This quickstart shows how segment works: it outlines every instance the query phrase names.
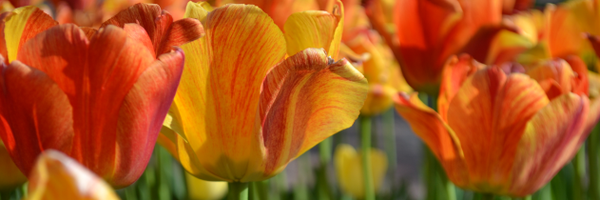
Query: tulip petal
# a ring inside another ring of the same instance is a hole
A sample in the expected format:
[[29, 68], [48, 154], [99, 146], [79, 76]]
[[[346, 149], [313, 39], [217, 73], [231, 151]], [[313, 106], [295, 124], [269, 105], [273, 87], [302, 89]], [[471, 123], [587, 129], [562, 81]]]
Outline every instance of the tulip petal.
[[344, 9], [341, 2], [338, 0], [333, 12], [338, 12], [336, 13], [329, 13], [325, 11], [314, 11], [314, 10], [295, 13], [289, 16], [284, 26], [285, 37], [287, 45], [287, 54], [291, 56], [308, 48], [324, 48], [327, 53], [335, 60], [338, 60], [340, 46], [343, 28], [344, 17], [343, 14]]
[[28, 185], [28, 193], [26, 200], [57, 199], [76, 199], [99, 200], [115, 200], [119, 199], [111, 187], [93, 173], [72, 159], [60, 152], [53, 150], [49, 150], [40, 155], [37, 161], [35, 168], [30, 176], [30, 181]]
[[[527, 70], [527, 74], [533, 79], [537, 81], [542, 87], [544, 91], [546, 91], [548, 98], [552, 99], [561, 95], [567, 93], [571, 92], [573, 87], [573, 80], [576, 76], [571, 67], [569, 67], [568, 63], [560, 59], [556, 60], [547, 61], [538, 66], [536, 66], [529, 70]], [[553, 92], [556, 88], [559, 92]]]
[[8, 64], [17, 58], [17, 54], [19, 51], [20, 47], [24, 45], [26, 41], [35, 36], [39, 33], [46, 30], [51, 27], [59, 24], [48, 15], [41, 10], [34, 6], [27, 6], [13, 10], [4, 20], [4, 36], [6, 41], [6, 45], [8, 58]]
[[[205, 37], [182, 46], [186, 55], [186, 61], [181, 83], [174, 101], [174, 106], [178, 112], [174, 114], [175, 121], [183, 125], [183, 132], [178, 134], [184, 135], [193, 150], [190, 154], [202, 157], [200, 166], [213, 173], [230, 181], [240, 180], [246, 173], [245, 163], [252, 159], [251, 155], [261, 155], [252, 153], [253, 149], [257, 151], [259, 138], [255, 134], [255, 121], [257, 116], [260, 86], [268, 70], [282, 60], [285, 55], [285, 40], [282, 33], [269, 17], [256, 6], [246, 5], [228, 5], [216, 9], [208, 15], [204, 21], [204, 25], [206, 33]], [[201, 174], [193, 174], [201, 178]]]
[[562, 168], [565, 163], [569, 162], [589, 133], [584, 131], [585, 119], [588, 114], [589, 104], [587, 98], [576, 95], [572, 93], [568, 93], [557, 98], [551, 101], [547, 106], [542, 109], [527, 123], [527, 127], [519, 142], [514, 161], [512, 172], [513, 185], [511, 183], [510, 193], [520, 196], [524, 196], [532, 193], [536, 191], [544, 185]]
[[115, 167], [114, 178], [111, 182], [119, 183], [123, 185], [113, 185], [116, 187], [124, 187], [133, 183], [144, 171], [149, 160], [158, 134], [175, 94], [183, 70], [184, 58], [183, 51], [177, 48], [174, 52], [161, 55], [138, 79], [123, 101], [120, 111], [117, 134], [117, 154]]
[[2, 107], [2, 115], [8, 123], [3, 125], [8, 128], [0, 135], [16, 165], [27, 175], [33, 166], [38, 155], [47, 148], [51, 148], [66, 152], [70, 152], [73, 132], [72, 108], [66, 95], [53, 80], [41, 71], [27, 66], [18, 61], [14, 61], [9, 66], [4, 69], [3, 79], [0, 83], [3, 90], [1, 97]]
[[457, 185], [464, 187], [469, 181], [468, 172], [464, 160], [464, 155], [461, 144], [453, 130], [441, 119], [440, 115], [424, 104], [420, 100], [415, 92], [409, 96], [405, 94], [400, 94], [394, 99], [396, 111], [410, 124], [411, 128], [427, 145], [443, 166], [449, 179]]
[[[504, 85], [497, 94], [494, 104], [493, 117], [493, 130], [491, 138], [487, 138], [490, 142], [488, 163], [491, 171], [488, 175], [487, 183], [502, 185], [508, 181], [511, 168], [512, 168], [515, 153], [518, 147], [518, 143], [525, 129], [527, 121], [537, 114], [539, 110], [548, 104], [549, 100], [545, 93], [536, 81], [522, 74], [514, 74], [508, 77]], [[477, 141], [486, 144], [485, 139]], [[465, 139], [460, 142], [467, 142]], [[468, 118], [471, 119], [480, 119], [478, 118]], [[464, 133], [473, 135], [472, 133]], [[480, 146], [479, 149], [484, 149]]]
[[117, 126], [119, 110], [123, 100], [138, 78], [155, 59], [151, 52], [144, 48], [142, 44], [133, 39], [129, 38], [127, 32], [114, 26], [108, 26], [99, 30], [89, 42], [83, 31], [73, 25], [66, 24], [56, 26], [38, 35], [27, 42], [19, 53], [18, 59], [30, 66], [45, 72], [67, 95], [73, 108], [74, 129], [75, 133], [72, 151], [68, 154], [93, 171], [107, 179], [113, 174]]
[[514, 58], [522, 52], [534, 46], [534, 43], [527, 38], [519, 34], [515, 27], [504, 24], [501, 25], [487, 26], [480, 28], [478, 32], [473, 36], [461, 51], [469, 54], [478, 60], [490, 65], [495, 64], [500, 64], [514, 60]]
[[325, 139], [338, 132], [351, 126], [358, 116], [368, 91], [368, 85], [366, 79], [347, 61], [343, 59], [335, 63], [321, 50], [315, 49], [308, 49], [290, 57], [275, 67], [267, 76], [262, 87], [260, 107], [262, 123], [262, 136], [266, 151], [266, 162], [264, 172], [265, 176], [269, 177], [282, 170], [289, 162]]
[[199, 20], [200, 21], [204, 21], [209, 12], [213, 11], [213, 9], [208, 2], [197, 2], [189, 1], [186, 7], [186, 11], [184, 15], [184, 18], [194, 18]]
[[194, 199], [222, 199], [227, 194], [228, 188], [228, 182], [216, 182], [203, 180], [193, 176], [188, 173], [185, 173], [185, 179], [187, 184], [189, 197], [187, 198]]
[[446, 62], [443, 73], [443, 76], [440, 88], [440, 92], [438, 102], [438, 111], [440, 115], [443, 120], [447, 120], [447, 114], [450, 103], [456, 94], [459, 90], [465, 80], [479, 69], [484, 67], [480, 63], [476, 62], [473, 58], [467, 55], [462, 55], [459, 57], [453, 56]]
[[202, 26], [199, 21], [192, 19], [186, 19], [180, 20], [174, 23], [171, 15], [167, 12], [161, 10], [160, 6], [153, 4], [146, 4], [140, 3], [120, 12], [116, 15], [102, 24], [102, 27], [112, 24], [123, 28], [128, 23], [136, 23], [143, 27], [144, 27], [153, 43], [155, 55], [158, 56], [171, 50], [172, 46], [177, 46], [200, 38], [203, 34]]
[[5, 30], [5, 24], [4, 19], [10, 14], [12, 13], [8, 12], [2, 12], [4, 13], [0, 13], [0, 55], [3, 63], [7, 65], [11, 63], [8, 62], [7, 44], [5, 38], [5, 33], [4, 28]]
[[[460, 20], [462, 13], [459, 3], [456, 1], [407, 0], [405, 1], [397, 1], [395, 6], [396, 20], [396, 36], [400, 45], [398, 50], [395, 53], [402, 69], [403, 73], [407, 74], [406, 79], [409, 84], [418, 91], [429, 90], [430, 93], [433, 88], [437, 88], [437, 83], [439, 83], [443, 65], [447, 58], [456, 52], [444, 52], [445, 55], [440, 55], [446, 50], [442, 49], [450, 45], [443, 45], [444, 37], [449, 34], [452, 29]], [[456, 44], [451, 46], [456, 49]]]
[[450, 103], [447, 115], [448, 124], [455, 132], [461, 143], [470, 145], [463, 147], [466, 163], [469, 168], [469, 174], [472, 189], [484, 191], [501, 184], [508, 176], [512, 159], [514, 155], [516, 144], [525, 127], [526, 122], [540, 109], [547, 104], [548, 100], [544, 91], [535, 81], [522, 74], [513, 74], [508, 77], [498, 68], [488, 68], [477, 72], [466, 80], [454, 98]]

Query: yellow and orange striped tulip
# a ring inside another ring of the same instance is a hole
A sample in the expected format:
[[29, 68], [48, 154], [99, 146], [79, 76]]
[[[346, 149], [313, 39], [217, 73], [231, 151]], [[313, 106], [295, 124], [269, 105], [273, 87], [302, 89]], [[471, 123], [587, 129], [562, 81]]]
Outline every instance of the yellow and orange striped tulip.
[[[598, 105], [590, 105], [587, 96], [578, 92], [587, 82], [574, 75], [568, 65], [560, 67], [549, 65], [539, 67], [555, 69], [542, 71], [551, 72], [561, 70], [565, 73], [553, 74], [543, 73], [527, 75], [515, 72], [519, 70], [498, 66], [483, 68], [466, 55], [459, 58], [454, 58], [449, 61], [444, 72], [437, 112], [423, 104], [416, 95], [399, 95], [396, 99], [396, 109], [410, 124], [415, 133], [424, 140], [443, 166], [450, 180], [460, 187], [480, 192], [514, 196], [523, 196], [531, 194], [546, 184], [575, 154], [589, 133], [589, 129], [598, 121]], [[543, 81], [553, 80], [561, 85], [574, 84], [554, 93], [544, 87]]]
[[[323, 35], [311, 34], [321, 26], [300, 26], [283, 34], [270, 17], [256, 6], [231, 4], [210, 11], [205, 9], [206, 4], [189, 3], [186, 15], [200, 20], [204, 25], [206, 36], [196, 41], [182, 46], [187, 57], [181, 83], [158, 141], [176, 157], [188, 172], [201, 179], [234, 182], [245, 182], [265, 180], [282, 171], [289, 162], [333, 134], [350, 126], [358, 116], [368, 90], [365, 77], [344, 59], [334, 62], [327, 54], [335, 54], [332, 42], [338, 32], [326, 27]], [[300, 14], [296, 19], [300, 22], [312, 22], [325, 19], [330, 24], [336, 23], [335, 19], [309, 13]], [[290, 34], [316, 39], [323, 38], [327, 40], [291, 40]], [[322, 45], [325, 49], [330, 48], [327, 53], [322, 49], [302, 49], [298, 46]], [[295, 23], [291, 15], [287, 23]]]

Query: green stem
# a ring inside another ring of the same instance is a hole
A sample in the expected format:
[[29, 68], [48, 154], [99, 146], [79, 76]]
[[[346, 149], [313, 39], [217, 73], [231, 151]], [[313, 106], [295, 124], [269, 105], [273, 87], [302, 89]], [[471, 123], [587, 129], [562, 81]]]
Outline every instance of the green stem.
[[598, 142], [599, 126], [596, 126], [590, 134], [587, 143], [588, 155], [587, 153], [589, 166], [588, 168], [590, 172], [589, 177], [589, 187], [590, 195], [591, 199], [596, 200], [600, 199], [600, 179], [598, 171], [599, 170], [598, 153]]
[[236, 182], [229, 182], [228, 186], [229, 188], [228, 196], [228, 200], [248, 200], [248, 183]]
[[575, 156], [575, 157], [572, 162], [573, 162], [574, 170], [575, 173], [573, 177], [573, 185], [572, 183], [573, 191], [573, 200], [579, 200], [583, 199], [582, 195], [584, 192], [582, 185], [585, 177], [585, 149], [583, 145], [579, 150]]
[[524, 200], [532, 200], [532, 196], [530, 195], [528, 196], [527, 196], [521, 199]]
[[389, 165], [389, 170], [390, 172], [394, 172], [397, 166], [396, 142], [395, 128], [394, 115], [395, 110], [394, 109], [390, 109], [389, 111], [383, 113], [382, 117], [385, 128], [384, 129], [385, 133], [386, 147], [387, 154]]
[[371, 124], [372, 122], [370, 117], [366, 116], [360, 116], [360, 120], [361, 140], [362, 162], [364, 182], [365, 200], [375, 200], [375, 196], [371, 171], [371, 161], [370, 157], [371, 141]]
[[385, 145], [385, 149], [387, 154], [388, 162], [388, 173], [391, 181], [390, 188], [390, 197], [393, 199], [397, 191], [396, 188], [395, 174], [397, 166], [396, 142], [395, 127], [394, 115], [395, 109], [392, 108], [382, 114], [384, 129]]
[[551, 184], [549, 183], [547, 183], [546, 186], [545, 186], [536, 193], [537, 199], [546, 200], [553, 200], [552, 189]]
[[331, 191], [327, 174], [327, 167], [331, 158], [332, 142], [332, 138], [327, 138], [320, 143], [319, 146], [320, 165], [317, 171], [317, 192], [319, 199], [325, 200], [329, 200], [333, 199], [333, 195]]
[[482, 193], [481, 200], [494, 200], [495, 196], [493, 194], [489, 193], [484, 193], [483, 195]]

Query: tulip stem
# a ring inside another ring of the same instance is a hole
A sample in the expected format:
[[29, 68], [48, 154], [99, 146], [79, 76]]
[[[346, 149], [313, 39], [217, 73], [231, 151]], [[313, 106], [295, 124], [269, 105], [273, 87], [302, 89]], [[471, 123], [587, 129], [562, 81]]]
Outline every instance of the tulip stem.
[[229, 189], [228, 200], [248, 200], [248, 187], [249, 183], [235, 182], [229, 182], [228, 185]]
[[585, 177], [585, 143], [578, 151], [573, 160], [574, 171], [575, 173], [573, 177], [573, 185], [572, 183], [573, 190], [572, 192], [573, 196], [573, 200], [580, 200], [584, 198], [582, 196], [584, 192], [582, 188], [583, 181]]
[[375, 196], [372, 176], [371, 171], [371, 160], [370, 156], [371, 142], [371, 124], [372, 122], [370, 117], [366, 116], [360, 116], [360, 120], [361, 142], [362, 160], [364, 182], [365, 200], [375, 200]]
[[386, 112], [384, 112], [382, 117], [385, 128], [384, 127], [385, 132], [386, 148], [389, 165], [388, 165], [392, 181], [392, 185], [394, 185], [394, 178], [397, 165], [396, 142], [394, 115], [395, 109], [391, 109]]
[[317, 171], [317, 191], [319, 199], [325, 200], [329, 200], [333, 199], [333, 194], [332, 194], [327, 175], [327, 167], [331, 159], [332, 139], [328, 138], [319, 143], [320, 166]]
[[600, 183], [600, 179], [598, 171], [599, 170], [598, 153], [598, 135], [600, 131], [600, 126], [596, 126], [590, 134], [588, 140], [587, 138], [587, 143], [586, 147], [588, 148], [588, 161], [590, 174], [589, 175], [589, 190], [591, 199], [595, 200], [600, 199], [600, 189], [599, 187]]

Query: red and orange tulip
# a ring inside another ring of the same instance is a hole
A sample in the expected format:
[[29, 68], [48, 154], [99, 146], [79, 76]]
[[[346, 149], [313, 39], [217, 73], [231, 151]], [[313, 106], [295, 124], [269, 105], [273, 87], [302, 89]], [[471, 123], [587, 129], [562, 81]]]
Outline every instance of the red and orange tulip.
[[451, 55], [458, 54], [479, 29], [485, 26], [499, 24], [501, 20], [502, 0], [479, 1], [475, 0], [467, 0], [463, 1], [453, 0], [400, 0], [396, 2], [394, 11], [395, 15], [394, 20], [396, 32], [394, 36], [387, 36], [383, 34], [390, 34], [385, 24], [385, 17], [383, 17], [382, 6], [377, 3], [384, 0], [375, 1], [369, 11], [375, 28], [385, 37], [399, 62], [408, 84], [417, 91], [432, 93], [438, 91], [444, 64]]
[[25, 200], [41, 200], [64, 199], [101, 200], [115, 200], [119, 199], [111, 187], [100, 178], [73, 159], [58, 151], [52, 150], [48, 150], [40, 155], [30, 176], [30, 180], [28, 186], [28, 194]]
[[[358, 116], [368, 90], [366, 79], [344, 59], [334, 62], [323, 49], [297, 49], [301, 46], [316, 45], [300, 42], [305, 41], [318, 42], [334, 54], [331, 40], [337, 32], [325, 27], [313, 26], [303, 26], [283, 34], [270, 17], [256, 6], [231, 4], [209, 12], [200, 4], [189, 3], [186, 15], [201, 20], [205, 28], [206, 36], [196, 41], [182, 46], [187, 58], [180, 86], [169, 114], [159, 137], [159, 142], [169, 150], [191, 174], [205, 180], [221, 180], [231, 182], [245, 182], [265, 180], [282, 171], [289, 162], [333, 134], [350, 126]], [[303, 21], [332, 19], [304, 12], [296, 20]], [[331, 38], [327, 40], [297, 40], [292, 42], [288, 39], [302, 36], [314, 38]], [[308, 34], [323, 29], [324, 35]]]
[[[574, 155], [589, 133], [588, 129], [598, 121], [598, 103], [590, 104], [588, 98], [578, 92], [588, 84], [576, 75], [566, 63], [561, 61], [561, 68], [554, 65], [539, 66], [541, 72], [562, 72], [558, 73], [531, 73], [530, 77], [521, 73], [511, 73], [518, 69], [505, 66], [481, 68], [469, 56], [450, 60], [444, 74], [438, 103], [439, 113], [424, 105], [415, 94], [409, 96], [401, 95], [396, 98], [396, 109], [410, 124], [415, 133], [421, 137], [440, 161], [450, 179], [458, 186], [480, 192], [514, 196], [523, 196], [531, 194], [546, 184]], [[574, 65], [583, 64], [572, 61]], [[558, 86], [564, 88], [547, 87]]]
[[[6, 120], [7, 128], [0, 130], [0, 135], [16, 165], [25, 173], [31, 173], [36, 157], [47, 149], [56, 149], [69, 155], [116, 187], [124, 187], [137, 180], [146, 167], [163, 121], [174, 96], [183, 68], [184, 56], [182, 50], [176, 49], [160, 55], [156, 55], [149, 36], [143, 28], [136, 24], [125, 24], [123, 28], [110, 25], [98, 30], [80, 28], [70, 24], [52, 26], [39, 34], [35, 34], [41, 27], [39, 18], [22, 18], [17, 13], [13, 19], [23, 19], [21, 29], [4, 29], [7, 38], [21, 38], [8, 42], [21, 41], [21, 43], [8, 45], [8, 57], [12, 59], [9, 65], [3, 64], [3, 73], [0, 77], [0, 85], [3, 91], [0, 96], [0, 110], [2, 118]], [[36, 9], [25, 8], [23, 12], [35, 13], [29, 16], [38, 16]], [[10, 19], [5, 25], [10, 27]]]

